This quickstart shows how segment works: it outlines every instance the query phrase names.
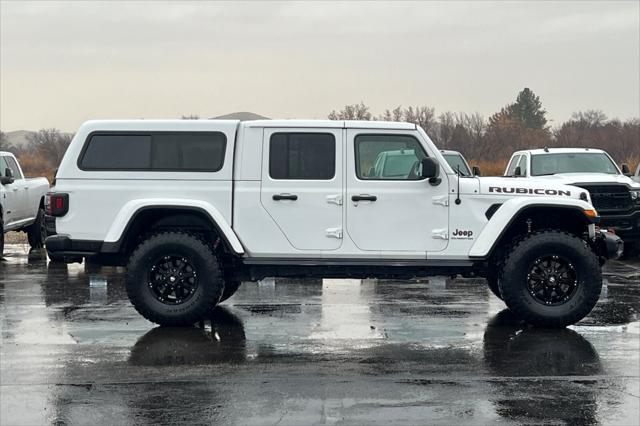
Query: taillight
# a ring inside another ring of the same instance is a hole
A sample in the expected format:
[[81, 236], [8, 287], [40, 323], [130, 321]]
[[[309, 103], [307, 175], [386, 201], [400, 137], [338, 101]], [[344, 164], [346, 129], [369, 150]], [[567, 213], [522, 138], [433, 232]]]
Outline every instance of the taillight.
[[64, 216], [68, 212], [69, 206], [69, 194], [63, 193], [50, 193], [46, 195], [45, 204], [45, 208], [48, 215], [57, 217]]

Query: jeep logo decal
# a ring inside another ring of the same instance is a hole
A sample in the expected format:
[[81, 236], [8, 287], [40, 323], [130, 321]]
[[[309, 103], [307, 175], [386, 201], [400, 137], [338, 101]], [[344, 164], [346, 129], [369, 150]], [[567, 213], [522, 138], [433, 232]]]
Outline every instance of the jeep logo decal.
[[566, 190], [545, 189], [539, 188], [505, 187], [489, 187], [489, 192], [493, 193], [516, 194], [523, 194], [546, 195], [571, 196], [571, 192]]
[[453, 239], [473, 239], [473, 231], [469, 230], [465, 230], [455, 229], [452, 234], [451, 233]]

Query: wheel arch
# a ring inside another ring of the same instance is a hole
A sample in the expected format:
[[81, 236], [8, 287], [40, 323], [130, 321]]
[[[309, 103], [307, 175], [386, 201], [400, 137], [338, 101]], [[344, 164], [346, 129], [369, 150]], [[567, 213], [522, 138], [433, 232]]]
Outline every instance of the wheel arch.
[[138, 236], [146, 233], [155, 228], [183, 228], [215, 233], [230, 253], [239, 255], [244, 253], [244, 249], [235, 233], [219, 211], [208, 203], [198, 202], [185, 202], [185, 200], [157, 200], [151, 201], [138, 200], [127, 204], [121, 209], [108, 232], [101, 250], [106, 253], [117, 253], [133, 249], [132, 245]]
[[[588, 231], [588, 224], [596, 223], [584, 213], [585, 209], [594, 209], [588, 204], [580, 200], [572, 200], [559, 205], [556, 198], [551, 201], [526, 203], [520, 203], [521, 205], [509, 205], [510, 202], [505, 203], [497, 210], [483, 230], [469, 252], [469, 256], [473, 258], [490, 258], [500, 246], [513, 240], [517, 235], [526, 233], [532, 230], [546, 228], [555, 228], [566, 231], [579, 236]], [[527, 222], [531, 219], [530, 226]]]

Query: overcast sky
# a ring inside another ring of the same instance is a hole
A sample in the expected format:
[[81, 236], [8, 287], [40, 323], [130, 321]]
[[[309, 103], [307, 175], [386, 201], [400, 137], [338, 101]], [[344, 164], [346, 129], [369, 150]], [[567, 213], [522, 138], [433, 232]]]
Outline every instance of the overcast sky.
[[60, 1], [18, 2], [1, 0], [0, 5], [0, 127], [4, 131], [53, 127], [74, 131], [84, 120], [96, 118], [178, 118], [185, 113], [209, 117], [236, 111], [251, 111], [274, 118], [325, 118], [330, 111], [347, 103], [366, 102], [375, 114], [398, 105], [430, 105], [440, 112], [448, 110], [480, 113], [488, 116], [512, 100], [525, 85], [540, 96], [552, 120], [559, 123], [577, 110], [602, 109], [610, 117], [628, 118], [640, 116], [640, 1], [613, 2], [400, 2], [231, 3], [215, 2], [64, 2]]

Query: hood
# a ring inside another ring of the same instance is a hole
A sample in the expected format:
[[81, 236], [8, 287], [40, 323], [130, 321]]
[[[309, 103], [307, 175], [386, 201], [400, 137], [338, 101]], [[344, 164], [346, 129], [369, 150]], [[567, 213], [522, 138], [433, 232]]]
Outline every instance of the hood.
[[564, 173], [552, 175], [531, 177], [531, 179], [540, 180], [538, 181], [556, 182], [569, 185], [577, 183], [614, 183], [631, 185], [635, 187], [636, 185], [631, 178], [621, 174], [591, 173]]
[[478, 178], [480, 185], [480, 193], [488, 195], [527, 196], [555, 196], [575, 198], [580, 199], [580, 193], [586, 193], [588, 198], [588, 192], [581, 188], [564, 184], [556, 180], [529, 178], [495, 177], [482, 177]]

